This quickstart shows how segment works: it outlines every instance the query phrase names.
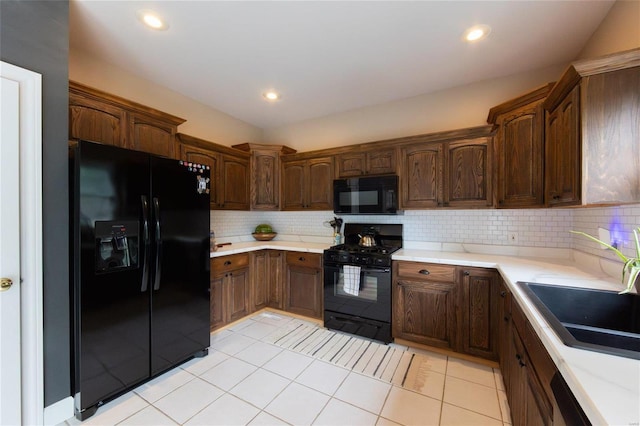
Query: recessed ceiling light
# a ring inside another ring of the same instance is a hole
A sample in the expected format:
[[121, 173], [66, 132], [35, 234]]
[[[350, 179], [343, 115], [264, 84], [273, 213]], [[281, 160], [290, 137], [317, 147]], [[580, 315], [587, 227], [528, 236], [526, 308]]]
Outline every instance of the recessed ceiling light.
[[139, 20], [148, 27], [157, 30], [164, 30], [168, 29], [168, 25], [156, 12], [149, 10], [141, 10], [137, 12], [137, 14]]
[[275, 101], [280, 99], [281, 97], [279, 93], [273, 90], [266, 91], [263, 95], [264, 98], [269, 101]]
[[470, 28], [465, 31], [463, 36], [465, 40], [469, 42], [473, 42], [481, 40], [485, 38], [490, 34], [491, 30], [490, 26], [484, 25], [477, 25]]

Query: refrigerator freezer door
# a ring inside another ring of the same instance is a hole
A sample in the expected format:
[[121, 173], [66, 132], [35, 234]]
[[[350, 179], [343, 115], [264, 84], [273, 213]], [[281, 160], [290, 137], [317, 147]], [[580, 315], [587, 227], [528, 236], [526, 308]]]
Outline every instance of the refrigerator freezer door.
[[74, 379], [77, 409], [81, 411], [102, 401], [149, 377], [149, 320], [150, 298], [142, 277], [148, 257], [145, 253], [145, 233], [141, 222], [143, 198], [150, 190], [148, 155], [107, 146], [81, 142], [74, 156], [75, 189], [72, 198], [75, 204], [74, 247], [81, 254], [75, 259], [74, 276]]
[[151, 208], [152, 212], [151, 233], [153, 237], [153, 257], [159, 262], [151, 268], [152, 298], [152, 376], [207, 348], [210, 344], [209, 319], [209, 229], [210, 225], [209, 198], [207, 188], [209, 170], [181, 164], [178, 160], [151, 157], [152, 179]]

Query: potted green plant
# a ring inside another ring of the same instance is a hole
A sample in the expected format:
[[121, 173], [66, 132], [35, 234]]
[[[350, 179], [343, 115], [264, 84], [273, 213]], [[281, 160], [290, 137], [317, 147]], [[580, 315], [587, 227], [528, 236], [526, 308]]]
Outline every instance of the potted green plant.
[[622, 279], [622, 283], [626, 285], [626, 287], [620, 294], [628, 293], [632, 291], [640, 274], [640, 244], [639, 239], [640, 227], [633, 230], [635, 243], [636, 255], [635, 257], [628, 257], [615, 247], [601, 240], [586, 233], [578, 231], [569, 231], [572, 233], [582, 235], [600, 244], [613, 251], [623, 262]]

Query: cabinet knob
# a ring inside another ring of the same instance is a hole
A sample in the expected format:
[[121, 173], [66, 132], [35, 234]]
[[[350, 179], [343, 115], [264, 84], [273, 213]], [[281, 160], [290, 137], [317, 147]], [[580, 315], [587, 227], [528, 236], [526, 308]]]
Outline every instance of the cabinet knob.
[[423, 269], [419, 271], [420, 274], [424, 275], [428, 275], [431, 273], [428, 270], [424, 269]]
[[300, 256], [298, 260], [301, 261], [306, 261], [305, 257]]
[[470, 272], [468, 271], [464, 271], [464, 275], [467, 276], [471, 275], [470, 274]]
[[504, 298], [505, 296], [506, 298], [506, 290], [505, 292], [504, 290], [500, 292], [500, 296]]
[[231, 265], [232, 262], [228, 260], [224, 262], [224, 266], [228, 266]]
[[505, 315], [503, 318], [505, 322], [508, 322], [509, 321], [509, 317]]

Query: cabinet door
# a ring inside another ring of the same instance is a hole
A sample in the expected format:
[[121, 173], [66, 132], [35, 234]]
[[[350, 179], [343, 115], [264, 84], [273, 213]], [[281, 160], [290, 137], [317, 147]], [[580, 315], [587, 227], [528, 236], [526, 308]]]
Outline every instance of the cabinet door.
[[455, 283], [436, 283], [430, 282], [418, 283], [401, 280], [395, 284], [396, 318], [394, 318], [394, 337], [398, 337], [424, 344], [453, 350], [456, 346], [455, 342], [456, 306], [455, 300], [456, 298]]
[[442, 143], [435, 143], [431, 144], [421, 144], [403, 148], [402, 153], [404, 174], [401, 186], [402, 208], [423, 208], [436, 207], [442, 204], [443, 190], [443, 166], [444, 160]]
[[445, 193], [445, 206], [458, 207], [474, 207], [491, 206], [492, 200], [492, 194], [491, 175], [492, 171], [491, 138], [480, 138], [453, 142], [448, 143], [447, 155]]
[[526, 397], [527, 373], [524, 367], [526, 366], [526, 354], [521, 340], [514, 327], [510, 340], [510, 354], [512, 357], [509, 362], [510, 374], [509, 373], [510, 381], [508, 398], [511, 415], [514, 426], [519, 425], [525, 425], [526, 417]]
[[396, 149], [386, 149], [384, 150], [378, 150], [367, 152], [367, 173], [371, 175], [396, 173], [397, 166], [396, 157]]
[[580, 104], [580, 85], [577, 85], [555, 109], [547, 114], [546, 122], [545, 173], [545, 194], [546, 202], [549, 206], [572, 205], [580, 203], [581, 193], [581, 177]]
[[271, 250], [267, 252], [268, 274], [265, 278], [268, 282], [268, 306], [279, 309], [284, 309], [283, 296], [283, 285], [284, 281], [283, 266], [283, 252]]
[[206, 165], [210, 167], [210, 208], [212, 209], [217, 208], [220, 186], [219, 179], [217, 179], [219, 168], [219, 156], [212, 151], [197, 147], [180, 143], [180, 159], [186, 161]]
[[135, 113], [129, 113], [129, 127], [128, 148], [171, 158], [175, 157], [175, 140], [176, 126]]
[[512, 330], [511, 323], [511, 293], [502, 281], [500, 283], [499, 316], [499, 357], [500, 367], [505, 387], [508, 393], [510, 382], [510, 370], [508, 366], [511, 359], [510, 355], [510, 343]]
[[220, 179], [221, 197], [218, 205], [220, 209], [235, 210], [249, 210], [249, 184], [248, 180], [249, 172], [249, 160], [246, 158], [236, 157], [225, 154], [220, 154]]
[[278, 210], [280, 206], [279, 199], [279, 176], [280, 172], [279, 167], [278, 153], [272, 150], [255, 150], [252, 154], [252, 159], [251, 172], [252, 177], [251, 188], [251, 210]]
[[357, 176], [361, 176], [365, 174], [367, 169], [366, 162], [366, 153], [347, 153], [345, 154], [341, 154], [337, 156], [337, 161], [338, 177], [343, 178]]
[[527, 365], [525, 366], [527, 379], [524, 391], [525, 397], [525, 424], [528, 426], [548, 426], [553, 424], [553, 414], [551, 404], [546, 395], [539, 380], [530, 364], [530, 360], [526, 359]]
[[283, 163], [282, 182], [283, 187], [282, 194], [282, 210], [303, 210], [305, 203], [305, 161], [299, 160], [301, 161], [292, 161]]
[[306, 209], [321, 210], [333, 210], [333, 160], [330, 156], [325, 158], [319, 158], [308, 160], [308, 168], [307, 177], [305, 185], [307, 189], [308, 198], [306, 204]]
[[234, 321], [243, 317], [249, 314], [250, 278], [249, 268], [244, 268], [229, 272], [227, 277], [228, 293], [228, 321]]
[[287, 266], [287, 293], [285, 310], [294, 313], [315, 318], [322, 318], [322, 302], [321, 271], [317, 269], [294, 266]]
[[287, 277], [285, 287], [285, 310], [291, 312], [298, 314], [316, 318], [322, 318], [323, 300], [322, 272], [321, 265], [321, 255], [317, 254], [308, 253], [286, 252]]
[[210, 324], [211, 330], [215, 329], [226, 324], [226, 314], [225, 310], [227, 305], [224, 295], [224, 287], [225, 275], [217, 276], [211, 279], [210, 286]]
[[544, 155], [544, 112], [542, 105], [543, 99], [539, 100], [499, 117], [496, 123], [499, 127], [495, 139], [496, 146], [497, 174], [496, 191], [498, 208], [540, 207], [544, 202], [544, 175], [543, 171]]
[[267, 249], [256, 252], [252, 252], [251, 273], [251, 306], [252, 310], [257, 310], [267, 306], [269, 295], [269, 258]]
[[464, 268], [462, 278], [460, 312], [461, 316], [459, 336], [462, 340], [461, 350], [468, 354], [492, 360], [498, 360], [498, 324], [499, 294], [499, 288], [497, 275], [494, 271], [480, 268]]
[[85, 98], [70, 92], [69, 99], [69, 138], [86, 140], [114, 146], [125, 147], [125, 133], [123, 129], [125, 124], [125, 113], [122, 109], [91, 99]]

